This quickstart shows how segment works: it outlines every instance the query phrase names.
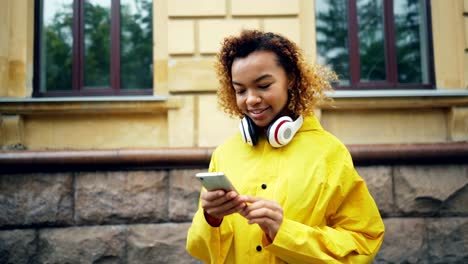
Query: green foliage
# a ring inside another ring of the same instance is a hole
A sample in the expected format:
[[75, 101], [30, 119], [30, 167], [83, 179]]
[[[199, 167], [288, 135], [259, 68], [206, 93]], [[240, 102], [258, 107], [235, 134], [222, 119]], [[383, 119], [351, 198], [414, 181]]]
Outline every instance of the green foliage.
[[153, 59], [152, 55], [153, 43], [152, 16], [152, 0], [141, 0], [136, 2], [136, 12], [132, 16], [129, 6], [122, 4], [121, 9], [121, 88], [126, 89], [151, 88], [153, 85]]
[[366, 1], [357, 1], [359, 36], [360, 69], [361, 81], [381, 81], [386, 79], [386, 70], [384, 32], [385, 32], [384, 23], [384, 16], [382, 0], [377, 1], [364, 0]]
[[395, 14], [395, 28], [397, 51], [398, 77], [399, 82], [404, 83], [423, 83], [422, 74], [421, 49], [420, 26], [421, 17], [419, 0], [407, 0], [401, 5], [406, 12], [401, 14]]
[[[337, 72], [341, 79], [349, 80], [350, 76], [348, 33], [347, 0], [316, 0], [316, 6], [321, 7], [316, 10], [317, 49], [320, 56], [325, 57], [325, 63], [329, 64]], [[386, 43], [390, 45], [396, 45], [398, 81], [402, 83], [423, 83], [422, 75], [425, 65], [421, 62], [422, 58], [422, 48], [421, 29], [420, 24], [422, 20], [420, 11], [422, 5], [420, 0], [395, 0], [395, 4], [401, 5], [400, 12], [394, 14], [395, 22], [395, 43]], [[385, 42], [383, 5], [383, 0], [378, 1], [370, 0], [357, 0], [360, 63], [361, 81], [386, 80]]]
[[322, 4], [327, 6], [326, 10], [316, 10], [316, 21], [317, 43], [317, 48], [319, 55], [326, 58], [326, 62], [338, 75], [341, 81], [348, 81], [350, 78], [349, 53], [348, 49], [349, 45], [348, 35], [347, 8], [347, 1], [339, 0], [329, 0], [325, 5], [325, 1], [321, 1]]
[[43, 53], [42, 51], [41, 75], [45, 77], [41, 85], [41, 91], [68, 90], [72, 90], [72, 45], [73, 17], [72, 12], [71, 5], [64, 5], [62, 10], [66, 11], [54, 15], [52, 22], [43, 28], [43, 42], [41, 46]]
[[85, 1], [84, 6], [84, 87], [110, 87], [110, 67], [111, 45], [110, 35], [111, 31], [111, 16], [110, 3], [108, 8], [98, 5], [93, 5], [91, 2]]
[[[153, 80], [152, 57], [153, 42], [152, 17], [152, 0], [132, 0], [136, 10], [132, 11], [129, 3], [123, 4], [130, 1], [121, 1], [121, 45], [121, 53], [114, 56], [121, 56], [121, 71], [120, 76], [122, 89], [151, 89]], [[72, 4], [64, 4], [60, 12], [55, 13], [49, 24], [43, 27], [42, 36], [43, 40], [42, 49], [41, 75], [45, 77], [44, 84], [40, 86], [42, 91], [65, 90], [72, 90], [73, 38], [73, 11]], [[109, 7], [93, 5], [91, 1], [84, 1], [84, 38], [82, 42], [84, 63], [83, 62], [84, 86], [88, 88], [99, 87], [110, 87], [111, 44], [111, 13]]]

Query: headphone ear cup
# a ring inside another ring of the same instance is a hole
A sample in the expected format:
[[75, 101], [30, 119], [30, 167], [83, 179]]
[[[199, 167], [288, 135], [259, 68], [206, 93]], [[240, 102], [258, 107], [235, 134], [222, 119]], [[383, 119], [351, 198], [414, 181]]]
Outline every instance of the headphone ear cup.
[[242, 118], [239, 126], [243, 141], [252, 146], [255, 146], [258, 142], [258, 136], [256, 126], [255, 124], [251, 118], [247, 116], [243, 117], [245, 118]]
[[289, 134], [288, 133], [289, 129], [289, 124], [293, 124], [293, 120], [288, 116], [284, 116], [277, 119], [270, 125], [269, 126], [267, 130], [267, 137], [269, 144], [273, 147], [277, 148], [285, 145], [289, 142], [293, 135]]

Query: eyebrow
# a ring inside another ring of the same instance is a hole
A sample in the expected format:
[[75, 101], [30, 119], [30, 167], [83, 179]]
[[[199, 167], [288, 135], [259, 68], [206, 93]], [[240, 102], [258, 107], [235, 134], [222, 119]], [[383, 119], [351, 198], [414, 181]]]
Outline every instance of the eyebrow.
[[[261, 76], [260, 76], [253, 81], [256, 83], [257, 83], [263, 80], [269, 78], [271, 78], [274, 77], [270, 74], [265, 74]], [[244, 85], [235, 81], [232, 81], [232, 84], [240, 86], [242, 86]]]

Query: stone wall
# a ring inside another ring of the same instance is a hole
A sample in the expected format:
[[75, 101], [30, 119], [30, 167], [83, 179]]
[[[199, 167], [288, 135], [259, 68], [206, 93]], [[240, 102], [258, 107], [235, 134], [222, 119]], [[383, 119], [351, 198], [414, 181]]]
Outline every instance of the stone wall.
[[[200, 263], [188, 255], [185, 249], [186, 232], [197, 206], [200, 184], [192, 177], [195, 172], [205, 170], [201, 169], [131, 170], [84, 172], [5, 174], [0, 176], [0, 263]], [[468, 263], [468, 223], [468, 165], [445, 165], [361, 166], [356, 168], [365, 180], [380, 209], [386, 225], [386, 236], [382, 247], [374, 263]]]

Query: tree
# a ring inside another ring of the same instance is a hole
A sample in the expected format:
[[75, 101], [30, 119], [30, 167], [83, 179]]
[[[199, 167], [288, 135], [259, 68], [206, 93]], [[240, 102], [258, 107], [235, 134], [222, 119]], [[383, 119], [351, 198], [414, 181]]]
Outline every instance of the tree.
[[358, 19], [358, 28], [360, 63], [360, 74], [361, 81], [381, 81], [386, 79], [385, 43], [384, 12], [382, 1], [357, 1]]
[[[326, 59], [322, 63], [327, 63], [338, 75], [341, 81], [349, 81], [350, 77], [349, 60], [349, 47], [347, 15], [347, 1], [339, 0], [332, 0], [328, 1], [320, 1], [321, 7], [316, 9], [316, 21], [317, 45], [318, 55]], [[315, 3], [319, 4], [318, 1]]]
[[400, 9], [405, 12], [395, 13], [395, 28], [397, 52], [398, 78], [399, 82], [404, 83], [423, 83], [422, 76], [421, 48], [420, 25], [422, 19], [419, 11], [420, 5], [418, 0], [405, 0], [404, 2], [398, 1], [402, 3]]
[[47, 89], [48, 91], [59, 90], [71, 90], [72, 84], [72, 47], [73, 39], [72, 35], [73, 29], [73, 14], [71, 4], [67, 5], [64, 4], [62, 9], [63, 11], [55, 14], [50, 23], [44, 26], [43, 30], [44, 32], [43, 42], [41, 46], [42, 54], [41, 70], [44, 69], [42, 76], [46, 77], [42, 79], [41, 90], [43, 91]]
[[153, 59], [152, 55], [153, 43], [152, 16], [152, 0], [142, 0], [140, 1], [135, 1], [136, 11], [132, 16], [130, 6], [126, 5], [121, 5], [121, 85], [123, 89], [127, 89], [148, 88], [153, 86]]
[[[152, 0], [134, 0], [131, 5], [127, 0], [127, 4], [121, 4], [120, 15], [120, 30], [121, 54], [116, 55], [121, 57], [121, 71], [120, 75], [122, 89], [134, 89], [151, 88], [153, 80], [152, 59], [153, 40], [152, 19]], [[44, 75], [45, 83], [41, 87], [41, 91], [66, 90], [72, 90], [73, 40], [73, 4], [64, 4], [60, 12], [55, 13], [50, 22], [44, 26], [41, 69], [45, 69]], [[110, 86], [111, 39], [111, 15], [110, 6], [105, 6], [94, 4], [90, 1], [84, 1], [84, 38], [82, 42], [84, 53], [83, 71], [84, 77], [84, 84], [86, 88]], [[131, 6], [135, 6], [136, 10], [132, 14]]]

